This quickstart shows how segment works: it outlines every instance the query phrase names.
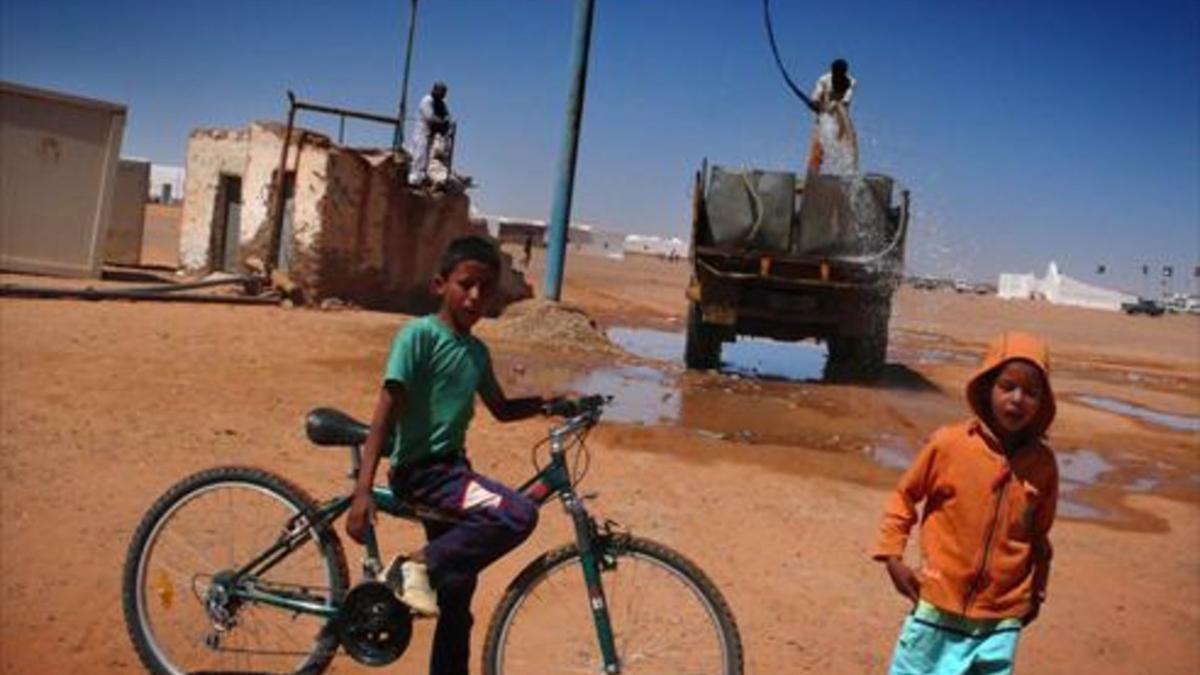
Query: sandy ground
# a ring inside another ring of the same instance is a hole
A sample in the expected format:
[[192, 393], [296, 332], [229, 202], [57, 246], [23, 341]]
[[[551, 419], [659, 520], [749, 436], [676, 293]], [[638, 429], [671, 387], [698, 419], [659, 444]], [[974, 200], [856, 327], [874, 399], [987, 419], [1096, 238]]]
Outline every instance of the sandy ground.
[[[609, 423], [592, 436], [592, 468], [584, 487], [600, 494], [592, 511], [679, 549], [695, 560], [723, 590], [738, 618], [750, 673], [883, 673], [905, 605], [866, 553], [897, 467], [935, 426], [964, 415], [960, 393], [982, 343], [1003, 327], [1036, 329], [1052, 341], [1060, 416], [1051, 441], [1071, 470], [1067, 509], [1055, 528], [1056, 564], [1043, 617], [1021, 637], [1022, 671], [1047, 674], [1200, 673], [1200, 435], [1193, 426], [1200, 417], [1200, 318], [1177, 316], [1156, 319], [907, 290], [897, 297], [888, 375], [878, 386], [860, 387], [726, 372], [685, 374], [676, 362], [642, 356], [615, 357], [511, 339], [492, 339], [499, 376], [513, 395], [612, 382], [634, 402], [623, 411], [635, 422], [643, 408], [659, 406], [651, 423]], [[367, 417], [391, 335], [407, 317], [357, 311], [323, 312], [275, 308], [5, 299], [0, 311], [0, 673], [141, 672], [121, 617], [120, 572], [129, 538], [143, 512], [168, 486], [190, 472], [220, 464], [252, 464], [279, 471], [318, 495], [347, 489], [343, 451], [315, 449], [304, 439], [301, 420], [309, 409], [326, 404]], [[606, 327], [636, 327], [635, 339], [667, 337], [680, 326], [687, 266], [631, 257], [624, 263], [577, 256], [568, 262], [565, 299], [589, 310]], [[501, 426], [481, 410], [468, 440], [477, 468], [514, 483], [530, 474], [528, 449], [546, 428], [542, 419]], [[484, 575], [476, 603], [478, 639], [503, 586], [526, 561], [568, 538], [566, 518], [552, 506], [531, 540]], [[430, 626], [419, 625], [410, 652], [386, 672], [423, 673]], [[382, 544], [390, 552], [418, 541], [412, 526], [385, 523]], [[1148, 420], [1102, 408], [1106, 400], [1169, 414]], [[335, 672], [370, 672], [342, 656]], [[351, 547], [347, 554], [353, 572], [361, 555]], [[495, 325], [483, 324], [481, 336], [496, 336]], [[540, 286], [540, 259], [530, 276]]]

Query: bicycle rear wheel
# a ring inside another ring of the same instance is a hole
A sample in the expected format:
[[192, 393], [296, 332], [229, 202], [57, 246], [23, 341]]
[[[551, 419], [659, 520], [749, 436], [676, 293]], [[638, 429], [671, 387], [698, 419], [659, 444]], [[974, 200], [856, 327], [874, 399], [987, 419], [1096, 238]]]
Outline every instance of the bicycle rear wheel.
[[[332, 609], [345, 595], [349, 577], [341, 544], [332, 528], [310, 526], [317, 505], [302, 489], [271, 473], [246, 467], [225, 467], [194, 474], [172, 487], [152, 506], [139, 525], [128, 550], [123, 577], [123, 605], [128, 632], [145, 667], [155, 674], [281, 672], [314, 675], [325, 670], [337, 649], [337, 638], [324, 628], [329, 619], [313, 614], [301, 613], [239, 598], [239, 592], [252, 590]], [[243, 577], [233, 574], [286, 536], [296, 544], [274, 565], [260, 565]]]
[[[740, 675], [742, 671], [742, 649], [736, 623], [726, 602], [712, 582], [689, 560], [662, 544], [619, 534], [608, 541], [601, 565], [601, 576], [622, 674], [709, 675]], [[483, 672], [487, 675], [520, 675], [524, 673], [605, 673], [578, 550], [573, 544], [545, 554], [526, 567], [508, 589], [492, 617], [484, 647]]]

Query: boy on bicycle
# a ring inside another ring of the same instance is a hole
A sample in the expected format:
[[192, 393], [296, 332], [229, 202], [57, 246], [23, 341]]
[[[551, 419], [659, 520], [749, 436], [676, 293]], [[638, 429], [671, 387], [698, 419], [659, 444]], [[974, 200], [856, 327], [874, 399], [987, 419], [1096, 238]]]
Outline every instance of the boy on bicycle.
[[507, 422], [538, 415], [551, 402], [541, 397], [507, 398], [497, 382], [487, 347], [470, 332], [492, 302], [502, 264], [496, 247], [483, 237], [469, 236], [453, 240], [443, 254], [431, 289], [442, 300], [439, 312], [409, 321], [394, 337], [345, 528], [353, 540], [363, 543], [366, 525], [375, 515], [371, 494], [378, 460], [391, 437], [389, 483], [396, 494], [459, 515], [456, 523], [425, 522], [427, 545], [409, 556], [396, 556], [384, 577], [417, 616], [438, 616], [429, 670], [436, 675], [467, 674], [472, 620], [470, 604], [479, 571], [527, 539], [538, 521], [537, 505], [525, 496], [473, 470], [465, 455], [465, 434], [473, 413], [476, 392], [496, 419]]

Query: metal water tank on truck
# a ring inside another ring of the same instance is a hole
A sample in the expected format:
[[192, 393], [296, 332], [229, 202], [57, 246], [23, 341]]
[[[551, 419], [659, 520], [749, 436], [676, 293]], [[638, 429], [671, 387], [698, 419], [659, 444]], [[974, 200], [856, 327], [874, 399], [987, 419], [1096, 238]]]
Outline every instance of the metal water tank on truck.
[[685, 361], [690, 369], [718, 368], [722, 344], [746, 335], [789, 341], [815, 339], [828, 344], [826, 376], [835, 379], [872, 379], [881, 375], [885, 363], [892, 296], [902, 279], [904, 245], [909, 215], [909, 191], [895, 189], [893, 178], [880, 174], [846, 176], [818, 175], [799, 187], [794, 173], [748, 169], [736, 170], [704, 165], [695, 175], [690, 256], [693, 269], [687, 292], [689, 303]]

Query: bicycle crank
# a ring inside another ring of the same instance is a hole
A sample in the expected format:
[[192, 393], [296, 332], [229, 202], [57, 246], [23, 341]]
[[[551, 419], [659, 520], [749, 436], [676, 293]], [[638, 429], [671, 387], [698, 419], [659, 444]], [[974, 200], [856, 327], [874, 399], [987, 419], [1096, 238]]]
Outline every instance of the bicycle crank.
[[389, 664], [399, 658], [408, 647], [412, 632], [412, 616], [408, 608], [399, 601], [389, 587], [380, 582], [368, 581], [359, 584], [349, 591], [334, 621], [337, 636], [342, 646], [354, 660], [365, 665], [378, 667]]

